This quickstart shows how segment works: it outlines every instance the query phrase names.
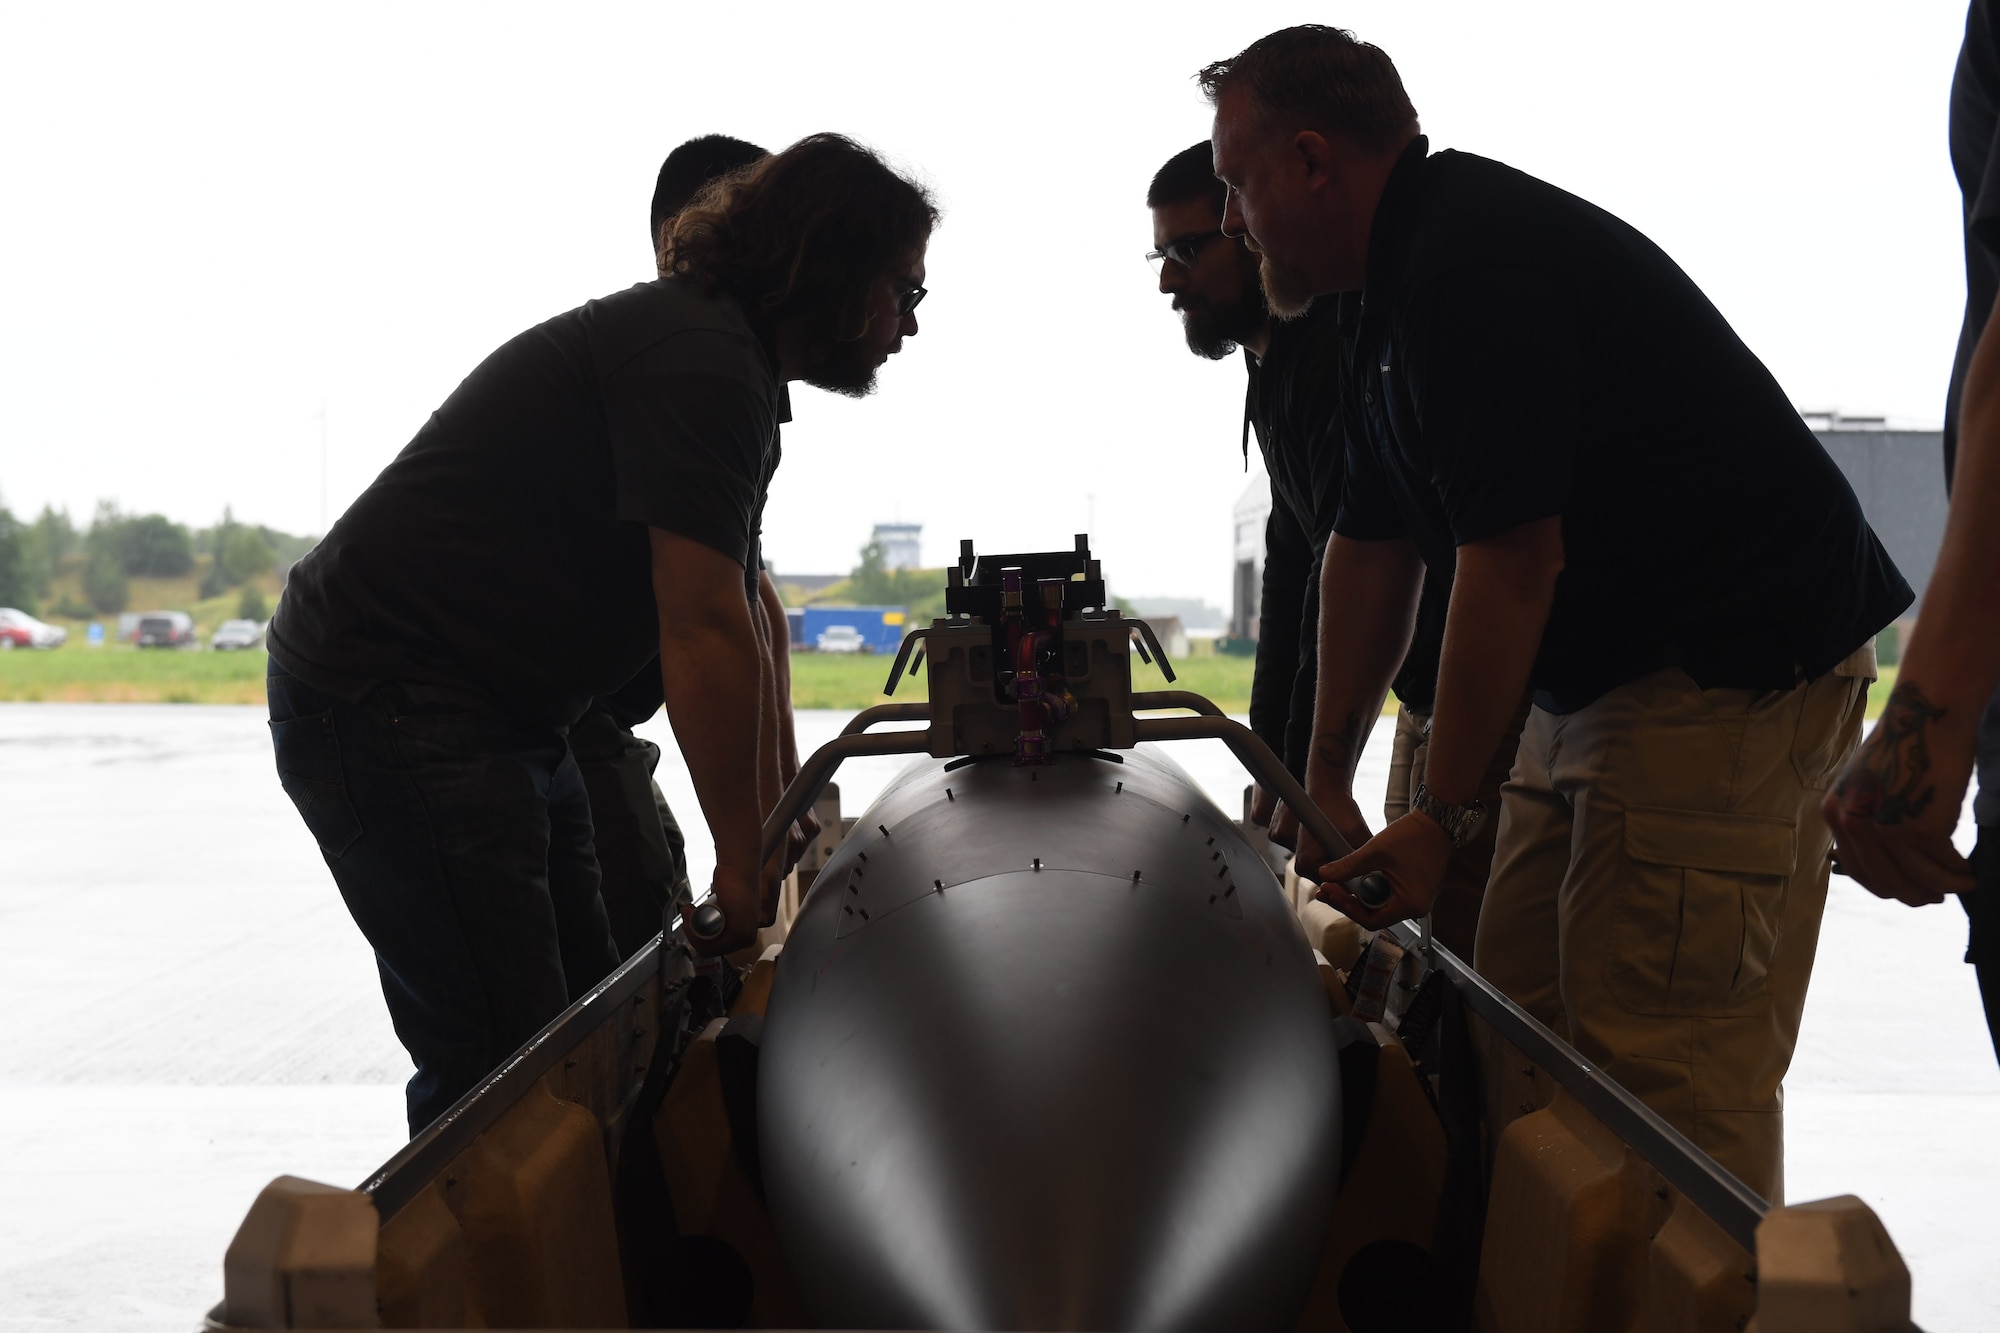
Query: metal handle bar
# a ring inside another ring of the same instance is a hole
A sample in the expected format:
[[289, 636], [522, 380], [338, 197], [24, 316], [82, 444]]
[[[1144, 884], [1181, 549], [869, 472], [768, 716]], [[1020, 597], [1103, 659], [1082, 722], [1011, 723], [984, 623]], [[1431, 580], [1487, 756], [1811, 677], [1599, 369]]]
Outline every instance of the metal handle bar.
[[[1196, 717], [1144, 718], [1136, 720], [1136, 737], [1141, 741], [1193, 739], [1222, 739], [1258, 782], [1276, 793], [1294, 813], [1302, 825], [1334, 860], [1351, 854], [1352, 848], [1269, 748], [1254, 732], [1219, 713]], [[1370, 872], [1342, 884], [1364, 906], [1375, 908], [1387, 903], [1393, 888], [1380, 872]]]
[[840, 736], [861, 734], [880, 722], [903, 721], [916, 721], [928, 723], [931, 717], [928, 703], [883, 704], [872, 706], [857, 714], [841, 731]]
[[[1127, 618], [1124, 622], [1132, 633], [1140, 638], [1140, 653], [1142, 660], [1155, 660], [1165, 679], [1170, 683], [1176, 680], [1176, 674], [1150, 625], [1144, 620]], [[1146, 658], [1148, 648], [1151, 652], [1151, 659]]]
[[[1543, 1069], [1750, 1254], [1756, 1254], [1756, 1227], [1770, 1205], [1676, 1129], [1442, 945], [1430, 947], [1428, 963], [1442, 970], [1464, 1003], [1539, 1068]], [[1418, 944], [1406, 923], [1389, 929], [1408, 948]]]
[[915, 629], [904, 635], [899, 644], [899, 648], [883, 691], [886, 696], [893, 694], [904, 673], [904, 669], [921, 642], [929, 635], [929, 629]]
[[683, 917], [686, 930], [695, 939], [705, 942], [721, 937], [727, 925], [726, 916], [711, 898], [697, 905]]
[[1184, 708], [1206, 716], [1215, 717], [1226, 716], [1218, 706], [1204, 696], [1191, 691], [1179, 690], [1133, 692], [1131, 698], [1134, 711], [1157, 709]]
[[[769, 860], [782, 846], [790, 825], [815, 802], [838, 767], [849, 758], [887, 755], [928, 753], [929, 741], [928, 730], [911, 730], [866, 734], [852, 730], [868, 716], [866, 712], [850, 724], [850, 730], [816, 750], [802, 766], [763, 826], [760, 864]], [[877, 708], [924, 707], [920, 705], [884, 705]], [[872, 720], [892, 720], [882, 716]]]

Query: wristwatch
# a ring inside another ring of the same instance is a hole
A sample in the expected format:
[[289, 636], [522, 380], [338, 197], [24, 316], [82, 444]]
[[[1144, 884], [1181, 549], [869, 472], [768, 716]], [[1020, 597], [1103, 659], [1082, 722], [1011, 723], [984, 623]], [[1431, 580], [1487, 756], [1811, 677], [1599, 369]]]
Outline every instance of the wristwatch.
[[1441, 827], [1455, 848], [1463, 846], [1477, 834], [1487, 814], [1484, 804], [1476, 800], [1463, 805], [1449, 805], [1431, 794], [1426, 785], [1420, 783], [1411, 803], [1411, 809], [1422, 812]]

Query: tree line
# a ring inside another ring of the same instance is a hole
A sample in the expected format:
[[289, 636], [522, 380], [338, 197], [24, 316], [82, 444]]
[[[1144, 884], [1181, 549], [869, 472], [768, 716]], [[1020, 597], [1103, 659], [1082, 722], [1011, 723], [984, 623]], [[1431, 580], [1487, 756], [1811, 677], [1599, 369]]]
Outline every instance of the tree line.
[[36, 519], [24, 521], [0, 505], [0, 603], [38, 616], [53, 592], [56, 578], [80, 565], [82, 599], [66, 591], [47, 611], [71, 619], [116, 614], [129, 608], [131, 578], [179, 578], [203, 569], [197, 596], [205, 600], [242, 588], [238, 615], [262, 620], [269, 611], [254, 581], [275, 569], [281, 572], [310, 550], [318, 539], [237, 521], [228, 507], [215, 525], [194, 529], [157, 514], [126, 514], [111, 501], [100, 501], [87, 528], [78, 528], [67, 510], [45, 505]]

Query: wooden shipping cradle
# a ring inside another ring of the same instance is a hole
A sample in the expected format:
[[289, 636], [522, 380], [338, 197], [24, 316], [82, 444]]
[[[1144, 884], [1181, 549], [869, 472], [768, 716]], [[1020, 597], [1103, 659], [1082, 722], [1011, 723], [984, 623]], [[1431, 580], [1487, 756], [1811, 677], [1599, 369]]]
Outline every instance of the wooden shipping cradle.
[[[1736, 1330], [1809, 1333], [1909, 1329], [1909, 1274], [1875, 1215], [1852, 1197], [1774, 1209], [1441, 946], [1402, 926], [1372, 950], [1388, 1000], [1362, 986], [1359, 931], [1274, 869], [1260, 833], [1228, 820], [1144, 742], [1219, 738], [1331, 848], [1344, 846], [1265, 745], [1198, 695], [1132, 692], [1128, 644], [1151, 631], [1103, 607], [1102, 579], [1081, 538], [1075, 552], [961, 559], [943, 618], [906, 640], [888, 688], [929, 654], [930, 703], [871, 708], [807, 762], [765, 827], [767, 849], [810, 807], [823, 828], [786, 890], [785, 937], [736, 962], [699, 960], [679, 917], [353, 1191], [282, 1177], [260, 1194], [225, 1257], [225, 1295], [206, 1328], [1039, 1327], [1253, 1327], [1310, 1330]], [[922, 754], [860, 820], [843, 824], [830, 778], [848, 757]]]

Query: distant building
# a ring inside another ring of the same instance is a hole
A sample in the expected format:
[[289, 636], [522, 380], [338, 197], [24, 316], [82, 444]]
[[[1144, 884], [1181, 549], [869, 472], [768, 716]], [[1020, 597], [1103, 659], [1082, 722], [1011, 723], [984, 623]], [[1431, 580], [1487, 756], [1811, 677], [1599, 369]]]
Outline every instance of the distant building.
[[1801, 414], [1856, 491], [1867, 519], [1920, 599], [1927, 586], [1942, 538], [1947, 505], [1943, 473], [1941, 430], [1908, 429], [1892, 425], [1884, 418], [1809, 411]]
[[889, 570], [922, 569], [921, 552], [921, 524], [896, 522], [892, 523], [876, 523], [870, 540], [881, 547], [885, 569]]
[[1171, 662], [1186, 658], [1190, 650], [1189, 636], [1180, 618], [1173, 615], [1142, 617], [1153, 631], [1161, 649]]
[[1269, 477], [1260, 469], [1233, 506], [1234, 558], [1229, 632], [1232, 637], [1253, 639], [1257, 636], [1262, 572], [1265, 550], [1265, 527], [1271, 508]]

